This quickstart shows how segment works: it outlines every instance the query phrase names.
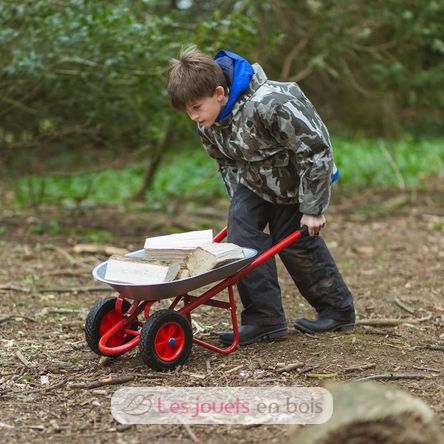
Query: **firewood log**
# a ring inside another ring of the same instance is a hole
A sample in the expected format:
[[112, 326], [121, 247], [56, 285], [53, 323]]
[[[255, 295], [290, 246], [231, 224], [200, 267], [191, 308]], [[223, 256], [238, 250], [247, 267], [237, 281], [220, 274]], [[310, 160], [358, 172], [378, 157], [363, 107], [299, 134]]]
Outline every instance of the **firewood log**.
[[144, 246], [145, 254], [145, 258], [154, 261], [161, 261], [171, 263], [179, 263], [184, 266], [187, 256], [191, 253], [200, 245], [212, 242], [213, 236], [212, 230], [201, 230], [199, 231], [195, 231], [147, 238]]
[[244, 257], [243, 249], [235, 244], [229, 243], [209, 243], [198, 247], [197, 247], [195, 251], [189, 255], [186, 264], [191, 276], [197, 275], [206, 272], [223, 265], [238, 260], [243, 259]]
[[180, 265], [176, 263], [168, 265], [161, 265], [153, 264], [144, 258], [127, 256], [113, 255], [108, 261], [105, 276], [106, 280], [135, 284], [146, 285], [156, 284], [164, 282], [170, 282], [176, 278], [180, 269]]

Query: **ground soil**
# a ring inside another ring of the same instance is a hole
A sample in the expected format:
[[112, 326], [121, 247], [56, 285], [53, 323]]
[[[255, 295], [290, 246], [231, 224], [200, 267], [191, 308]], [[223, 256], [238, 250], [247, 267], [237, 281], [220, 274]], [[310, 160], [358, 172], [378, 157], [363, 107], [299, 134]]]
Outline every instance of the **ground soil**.
[[[150, 425], [125, 426], [115, 422], [110, 411], [110, 396], [120, 386], [110, 385], [89, 389], [71, 385], [98, 381], [107, 377], [131, 376], [133, 380], [125, 385], [149, 386], [321, 386], [330, 381], [346, 381], [376, 375], [417, 374], [417, 379], [383, 380], [388, 384], [395, 384], [426, 402], [444, 424], [444, 283], [443, 194], [439, 192], [382, 193], [349, 196], [333, 203], [328, 215], [328, 225], [323, 234], [353, 294], [359, 320], [390, 318], [406, 320], [392, 327], [359, 325], [351, 332], [314, 336], [302, 334], [290, 327], [287, 339], [277, 342], [264, 342], [240, 348], [226, 357], [195, 345], [186, 364], [174, 372], [158, 373], [145, 366], [136, 349], [112, 361], [93, 354], [85, 343], [83, 325], [89, 310], [96, 300], [114, 294], [110, 288], [86, 290], [100, 285], [92, 280], [90, 271], [95, 264], [107, 259], [109, 252], [102, 250], [105, 245], [132, 250], [141, 249], [146, 235], [212, 227], [216, 230], [224, 226], [225, 203], [218, 203], [214, 209], [166, 214], [130, 211], [113, 207], [89, 209], [79, 212], [50, 208], [18, 211], [4, 208], [0, 216], [0, 296], [3, 304], [0, 310], [0, 433], [2, 442], [72, 442], [83, 443], [194, 442], [286, 442], [289, 432], [288, 426], [192, 426], [190, 430], [181, 425], [158, 426]], [[194, 319], [202, 337], [217, 342], [217, 332], [229, 326], [225, 311], [203, 307], [196, 311]], [[300, 315], [314, 316], [279, 262], [283, 299], [288, 320]], [[77, 253], [74, 248], [80, 243], [94, 244], [92, 253]], [[113, 239], [92, 241], [91, 233], [101, 233], [105, 230], [113, 235]], [[278, 368], [294, 362], [303, 362], [302, 368], [278, 373]], [[310, 377], [310, 373], [330, 373], [330, 378]], [[153, 310], [167, 306], [165, 300], [153, 306]]]

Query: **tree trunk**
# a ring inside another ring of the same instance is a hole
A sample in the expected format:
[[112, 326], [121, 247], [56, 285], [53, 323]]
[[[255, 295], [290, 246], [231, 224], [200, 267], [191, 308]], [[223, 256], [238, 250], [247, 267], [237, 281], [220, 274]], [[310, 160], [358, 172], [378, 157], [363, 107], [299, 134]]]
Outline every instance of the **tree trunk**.
[[143, 201], [146, 193], [151, 187], [154, 181], [155, 176], [173, 138], [173, 132], [168, 128], [165, 133], [163, 138], [161, 139], [156, 147], [153, 147], [150, 157], [142, 182], [139, 188], [131, 197], [131, 201]]

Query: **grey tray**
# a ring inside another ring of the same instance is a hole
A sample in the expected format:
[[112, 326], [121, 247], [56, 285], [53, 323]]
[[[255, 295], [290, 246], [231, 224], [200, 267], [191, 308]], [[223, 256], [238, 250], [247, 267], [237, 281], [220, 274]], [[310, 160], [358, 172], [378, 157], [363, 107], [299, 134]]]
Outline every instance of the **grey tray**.
[[[96, 280], [107, 284], [117, 291], [125, 298], [139, 300], [146, 300], [150, 301], [176, 297], [205, 286], [222, 280], [234, 274], [252, 261], [257, 254], [257, 251], [249, 248], [243, 248], [245, 258], [222, 266], [208, 272], [194, 276], [170, 282], [149, 285], [131, 284], [114, 281], [109, 281], [104, 278], [106, 271], [108, 261], [102, 263], [96, 266], [92, 272], [93, 276]], [[128, 254], [127, 256], [144, 257], [144, 250], [139, 250]]]

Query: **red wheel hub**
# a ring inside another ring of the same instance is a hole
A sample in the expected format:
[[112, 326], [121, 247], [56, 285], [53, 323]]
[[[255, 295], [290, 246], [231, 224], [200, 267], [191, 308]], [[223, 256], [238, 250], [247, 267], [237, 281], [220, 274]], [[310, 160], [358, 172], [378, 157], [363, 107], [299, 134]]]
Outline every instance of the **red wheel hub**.
[[[117, 312], [114, 310], [107, 313], [103, 318], [100, 325], [100, 335], [101, 337], [116, 324], [123, 319], [123, 316], [119, 316]], [[114, 347], [119, 346], [125, 344], [127, 336], [122, 330], [117, 332], [117, 333], [111, 337], [107, 343], [107, 347]]]
[[155, 337], [154, 343], [155, 351], [159, 358], [165, 361], [171, 361], [177, 358], [184, 348], [185, 342], [185, 333], [182, 326], [175, 322], [167, 322], [160, 327]]

